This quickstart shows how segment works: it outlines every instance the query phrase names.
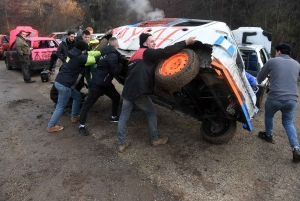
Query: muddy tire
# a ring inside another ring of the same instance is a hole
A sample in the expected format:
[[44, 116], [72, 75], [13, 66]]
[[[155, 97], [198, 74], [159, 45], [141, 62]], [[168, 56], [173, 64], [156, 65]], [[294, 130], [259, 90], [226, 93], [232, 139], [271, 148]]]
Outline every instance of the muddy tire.
[[179, 91], [181, 87], [182, 87], [189, 83], [193, 79], [195, 78], [198, 73], [200, 68], [199, 61], [195, 52], [189, 49], [183, 49], [183, 50], [174, 55], [167, 59], [161, 61], [158, 65], [155, 71], [156, 85], [161, 88], [170, 92]]
[[[237, 121], [224, 118], [215, 118], [211, 120], [207, 119], [202, 122], [201, 129], [201, 134], [204, 139], [213, 144], [221, 144], [229, 142], [234, 136], [236, 131], [236, 122]], [[215, 122], [214, 125], [210, 122]]]
[[12, 66], [9, 64], [8, 59], [9, 58], [5, 58], [6, 69], [8, 70], [12, 70]]

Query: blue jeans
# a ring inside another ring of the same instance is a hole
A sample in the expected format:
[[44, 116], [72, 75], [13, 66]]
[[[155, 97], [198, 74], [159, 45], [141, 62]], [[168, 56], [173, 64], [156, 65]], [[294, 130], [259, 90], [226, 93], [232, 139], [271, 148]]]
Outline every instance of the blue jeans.
[[125, 140], [126, 124], [129, 118], [134, 105], [137, 105], [139, 108], [145, 112], [148, 118], [149, 129], [150, 129], [151, 140], [155, 140], [158, 138], [157, 123], [157, 117], [155, 109], [151, 99], [148, 95], [142, 95], [138, 97], [131, 100], [125, 99], [123, 99], [123, 103], [121, 112], [120, 117], [118, 123], [118, 129], [117, 133], [118, 139], [118, 144], [121, 145], [125, 144]]
[[73, 98], [72, 109], [72, 113], [71, 115], [73, 118], [78, 116], [81, 98], [81, 94], [76, 89], [72, 89], [64, 86], [57, 82], [53, 83], [58, 91], [58, 101], [56, 105], [56, 108], [48, 124], [49, 129], [50, 128], [56, 125], [58, 120], [62, 114], [64, 109], [68, 102], [70, 98]]
[[293, 100], [273, 100], [267, 99], [265, 103], [265, 119], [266, 135], [271, 136], [272, 136], [273, 123], [273, 119], [275, 114], [277, 111], [281, 111], [282, 115], [282, 124], [284, 127], [288, 137], [290, 144], [292, 148], [299, 148], [299, 144], [297, 135], [296, 130], [293, 123], [294, 116], [296, 112], [297, 108], [297, 101]]

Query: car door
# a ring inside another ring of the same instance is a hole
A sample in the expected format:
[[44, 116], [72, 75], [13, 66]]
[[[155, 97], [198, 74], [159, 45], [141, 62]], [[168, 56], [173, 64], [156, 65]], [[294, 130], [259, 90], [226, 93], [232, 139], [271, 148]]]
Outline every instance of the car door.
[[21, 65], [19, 56], [16, 49], [16, 45], [15, 42], [14, 42], [11, 47], [9, 52], [10, 60], [11, 61], [10, 64], [15, 67], [17, 68], [21, 68]]

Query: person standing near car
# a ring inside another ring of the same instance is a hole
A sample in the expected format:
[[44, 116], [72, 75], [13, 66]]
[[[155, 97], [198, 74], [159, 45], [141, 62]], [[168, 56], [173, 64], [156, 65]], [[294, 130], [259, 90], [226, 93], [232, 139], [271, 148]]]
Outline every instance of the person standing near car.
[[298, 78], [300, 70], [300, 64], [289, 56], [292, 50], [290, 45], [285, 43], [281, 43], [275, 47], [276, 51], [276, 57], [271, 59], [266, 63], [258, 74], [257, 79], [258, 83], [260, 83], [269, 75], [270, 85], [268, 95], [265, 104], [265, 131], [259, 131], [258, 137], [268, 142], [273, 143], [273, 122], [274, 116], [277, 111], [281, 111], [282, 115], [282, 123], [284, 127], [290, 143], [292, 149], [293, 157], [293, 162], [300, 162], [300, 154], [299, 143], [296, 130], [293, 123], [294, 118], [297, 108], [298, 90], [297, 86]]
[[129, 118], [135, 104], [147, 114], [151, 138], [151, 145], [156, 146], [165, 144], [169, 141], [167, 136], [162, 138], [158, 136], [157, 125], [157, 117], [155, 109], [151, 99], [149, 96], [154, 92], [154, 74], [157, 63], [159, 60], [167, 58], [175, 54], [187, 46], [195, 43], [195, 37], [191, 37], [185, 41], [179, 42], [173, 45], [171, 45], [162, 49], [155, 49], [156, 44], [153, 35], [146, 33], [142, 33], [139, 37], [139, 41], [140, 47], [131, 57], [128, 64], [129, 69], [127, 73], [122, 94], [123, 100], [122, 110], [118, 124], [118, 129], [117, 133], [118, 139], [118, 151], [122, 153], [131, 144], [125, 141], [125, 134], [126, 124]]
[[68, 55], [68, 51], [69, 51], [74, 47], [76, 42], [75, 39], [75, 32], [73, 31], [68, 31], [67, 33], [67, 37], [63, 39], [61, 43], [59, 45], [56, 53], [58, 58], [64, 63], [66, 63], [66, 60]]
[[59, 57], [63, 64], [66, 63], [66, 59], [68, 54], [68, 51], [72, 49], [75, 45], [75, 32], [73, 31], [68, 31], [67, 33], [67, 37], [63, 38], [61, 43], [59, 45], [57, 49], [57, 51], [52, 53], [50, 59], [50, 65], [48, 70], [49, 70], [52, 75], [54, 74], [53, 69], [54, 65]]
[[86, 136], [90, 134], [85, 127], [86, 120], [89, 109], [93, 106], [100, 96], [107, 95], [112, 101], [112, 115], [110, 119], [111, 122], [118, 122], [118, 115], [117, 117], [119, 102], [120, 104], [120, 95], [117, 91], [112, 83], [114, 76], [118, 76], [121, 72], [122, 68], [122, 59], [121, 55], [117, 50], [119, 46], [118, 41], [115, 37], [109, 38], [109, 45], [104, 48], [99, 59], [98, 63], [96, 68], [94, 69], [88, 96], [83, 105], [81, 110], [80, 117], [80, 121], [79, 130], [80, 134]]
[[30, 57], [29, 59], [30, 53], [30, 48], [28, 44], [25, 39], [27, 34], [25, 31], [21, 30], [17, 36], [16, 41], [16, 49], [21, 63], [22, 69], [23, 78], [26, 83], [33, 83], [36, 81], [31, 79], [30, 70]]
[[61, 115], [70, 98], [73, 98], [71, 120], [71, 122], [76, 122], [80, 119], [78, 115], [80, 106], [81, 96], [80, 92], [76, 90], [76, 87], [83, 75], [85, 67], [91, 65], [95, 64], [98, 58], [97, 56], [90, 56], [85, 54], [87, 47], [87, 43], [83, 41], [77, 42], [75, 47], [71, 49], [68, 53], [69, 58], [68, 62], [64, 64], [56, 78], [54, 85], [58, 91], [58, 101], [56, 105], [56, 108], [50, 120], [46, 129], [48, 133], [60, 131], [63, 127], [56, 124]]

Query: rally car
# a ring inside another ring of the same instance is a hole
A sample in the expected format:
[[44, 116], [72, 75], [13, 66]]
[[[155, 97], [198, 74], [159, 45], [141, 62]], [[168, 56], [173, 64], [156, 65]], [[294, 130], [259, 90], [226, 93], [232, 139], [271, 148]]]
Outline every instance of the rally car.
[[21, 64], [19, 56], [16, 50], [15, 39], [16, 39], [16, 35], [20, 30], [24, 30], [28, 35], [25, 39], [29, 46], [31, 50], [30, 59], [30, 69], [33, 70], [41, 70], [49, 67], [50, 63], [50, 57], [52, 53], [52, 52], [56, 51], [59, 44], [58, 43], [54, 38], [48, 37], [38, 37], [38, 32], [30, 27], [24, 26], [20, 26], [13, 30], [11, 32], [11, 44], [5, 55], [5, 61], [6, 67], [9, 71], [10, 70], [14, 68], [18, 68], [21, 69]]
[[[156, 48], [162, 48], [180, 41], [185, 40], [192, 36], [196, 36], [196, 43], [171, 57], [158, 63], [155, 73], [156, 84], [154, 93], [151, 97], [154, 101], [167, 107], [181, 112], [202, 121], [200, 131], [203, 137], [208, 141], [215, 144], [220, 144], [225, 143], [231, 140], [235, 134], [237, 121], [242, 123], [245, 129], [252, 131], [251, 119], [255, 116], [258, 110], [256, 103], [257, 98], [245, 75], [245, 67], [243, 59], [237, 43], [230, 29], [225, 23], [216, 21], [175, 18], [165, 18], [119, 27], [113, 30], [113, 36], [117, 37], [119, 42], [119, 52], [128, 59], [139, 48], [139, 35], [144, 32], [152, 34], [156, 41]], [[122, 74], [116, 78], [121, 84], [125, 84], [126, 74], [128, 70], [128, 60], [124, 64]], [[262, 35], [260, 30], [254, 30], [258, 33], [256, 39], [269, 40], [269, 36], [265, 31]], [[250, 35], [248, 30], [242, 30], [241, 35], [246, 38]], [[252, 37], [254, 43], [256, 42], [255, 37]]]

